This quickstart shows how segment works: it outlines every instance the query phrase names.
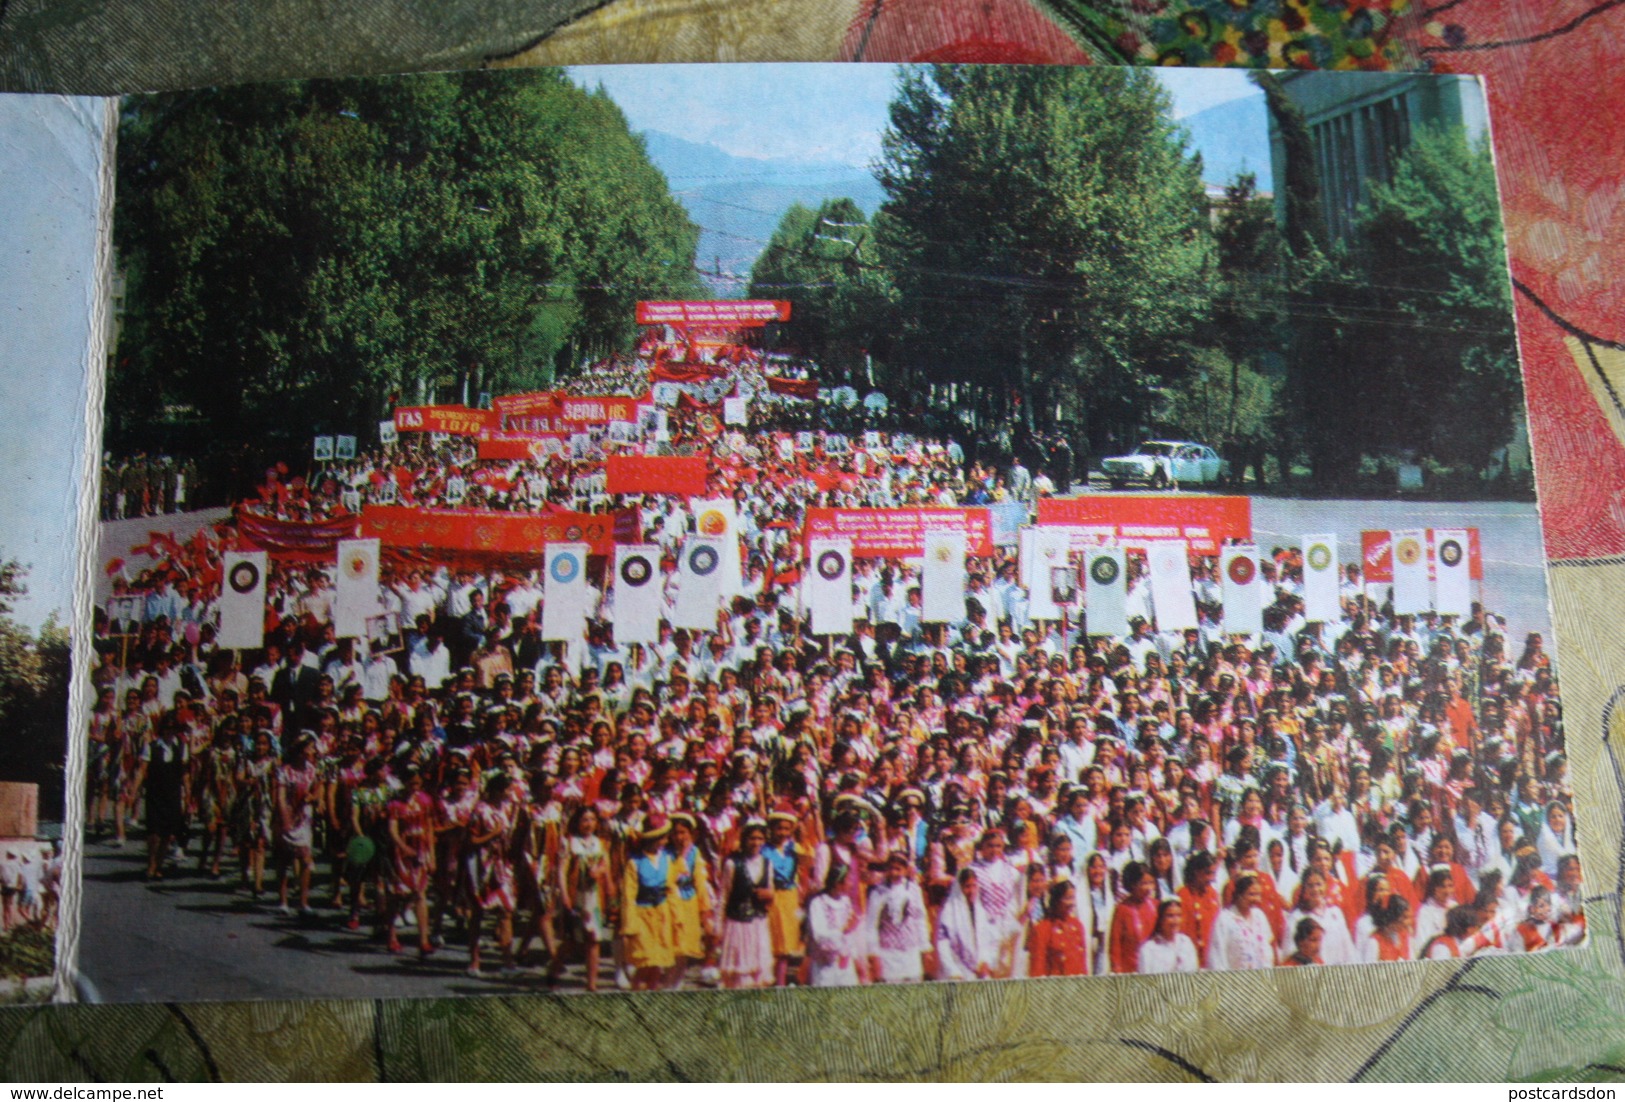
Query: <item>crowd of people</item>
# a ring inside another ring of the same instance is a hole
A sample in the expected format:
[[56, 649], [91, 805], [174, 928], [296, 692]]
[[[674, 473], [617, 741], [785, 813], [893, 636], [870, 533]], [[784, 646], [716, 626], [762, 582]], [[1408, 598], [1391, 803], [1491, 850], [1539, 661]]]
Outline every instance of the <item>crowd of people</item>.
[[[614, 584], [596, 560], [594, 609], [579, 641], [543, 641], [538, 561], [422, 552], [385, 556], [379, 634], [335, 637], [332, 562], [280, 558], [270, 574], [264, 648], [242, 653], [215, 645], [221, 554], [239, 539], [232, 521], [153, 548], [154, 566], [114, 580], [115, 599], [98, 612], [88, 823], [95, 837], [116, 846], [141, 822], [149, 878], [237, 877], [248, 897], [401, 951], [465, 953], [470, 968], [588, 987], [843, 985], [952, 979], [1262, 968], [1539, 951], [1582, 939], [1584, 916], [1556, 670], [1537, 631], [1517, 636], [1492, 609], [1461, 617], [1397, 615], [1351, 565], [1338, 622], [1305, 622], [1299, 550], [1277, 547], [1262, 566], [1272, 594], [1261, 636], [1225, 635], [1213, 561], [1195, 564], [1199, 629], [1159, 632], [1142, 561], [1130, 554], [1130, 635], [1092, 634], [1083, 618], [1034, 620], [1013, 546], [968, 559], [964, 617], [947, 624], [922, 620], [918, 559], [857, 561], [851, 634], [813, 635], [801, 601], [802, 524], [809, 507], [1027, 502], [1057, 489], [1048, 471], [971, 463], [951, 438], [783, 429], [797, 407], [758, 389], [745, 427], [728, 427], [705, 402], [674, 402], [658, 442], [652, 424], [529, 460], [481, 461], [469, 440], [396, 442], [293, 478], [274, 470], [246, 511], [288, 520], [340, 517], [371, 500], [466, 510], [637, 509], [644, 540], [662, 547], [666, 608], [674, 607], [678, 552], [696, 523], [685, 497], [607, 494], [601, 462], [616, 450], [709, 456], [712, 493], [735, 501], [742, 578], [709, 631], [661, 629], [658, 644], [617, 643]], [[650, 360], [633, 356], [596, 367], [577, 393], [637, 393]]]

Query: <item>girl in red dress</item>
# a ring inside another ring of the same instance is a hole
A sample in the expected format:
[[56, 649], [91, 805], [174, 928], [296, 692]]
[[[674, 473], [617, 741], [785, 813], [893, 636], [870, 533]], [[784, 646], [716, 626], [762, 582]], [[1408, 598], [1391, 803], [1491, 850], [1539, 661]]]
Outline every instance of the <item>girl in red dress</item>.
[[496, 911], [496, 943], [502, 955], [502, 975], [516, 974], [513, 941], [513, 918], [517, 905], [517, 884], [512, 857], [516, 804], [507, 798], [512, 778], [506, 773], [496, 773], [487, 783], [483, 800], [476, 804], [467, 821], [465, 843], [467, 856], [465, 889], [470, 911], [469, 923], [470, 953], [469, 975], [478, 977], [481, 970], [480, 942], [486, 912]]
[[1070, 881], [1061, 881], [1050, 888], [1043, 918], [1033, 925], [1028, 940], [1030, 977], [1088, 975], [1088, 957], [1087, 940], [1082, 923], [1076, 912], [1076, 888]]
[[409, 765], [402, 771], [403, 789], [386, 807], [386, 819], [390, 848], [387, 883], [390, 900], [384, 918], [388, 950], [394, 954], [403, 951], [393, 924], [411, 908], [415, 912], [420, 941], [420, 955], [432, 955], [427, 891], [434, 866], [434, 801], [423, 789], [423, 779], [419, 766]]

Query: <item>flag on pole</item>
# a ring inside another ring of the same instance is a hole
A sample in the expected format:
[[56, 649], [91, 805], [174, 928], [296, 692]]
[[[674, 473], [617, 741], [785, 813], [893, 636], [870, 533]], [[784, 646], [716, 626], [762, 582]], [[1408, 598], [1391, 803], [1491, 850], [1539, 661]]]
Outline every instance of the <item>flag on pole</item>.
[[720, 596], [731, 597], [740, 594], [743, 590], [739, 529], [734, 501], [728, 498], [698, 500], [693, 503], [697, 535], [717, 542], [721, 558], [717, 575]]
[[1433, 531], [1436, 587], [1435, 609], [1442, 614], [1452, 614], [1464, 617], [1471, 615], [1471, 585], [1469, 553], [1469, 533], [1463, 529], [1437, 529]]
[[724, 552], [719, 540], [696, 536], [687, 538], [680, 557], [678, 585], [672, 620], [673, 628], [708, 631], [717, 630], [718, 614], [724, 595], [721, 585]]
[[810, 616], [812, 631], [820, 635], [846, 635], [852, 631], [854, 610], [851, 577], [851, 541], [847, 539], [821, 539], [809, 541], [810, 573], [806, 574], [803, 592], [806, 609]]
[[1069, 566], [1070, 534], [1063, 529], [1035, 527], [1023, 530], [1027, 538], [1022, 550], [1032, 560], [1023, 582], [1029, 593], [1029, 615], [1035, 620], [1059, 620], [1063, 614], [1062, 608], [1054, 601], [1053, 570]]
[[1223, 625], [1225, 633], [1255, 635], [1262, 632], [1263, 587], [1258, 569], [1257, 548], [1253, 545], [1229, 545], [1221, 550]]
[[1303, 593], [1305, 618], [1311, 622], [1329, 623], [1341, 619], [1340, 584], [1337, 539], [1335, 534], [1307, 535], [1303, 538], [1304, 554], [1304, 580]]
[[932, 530], [924, 533], [924, 560], [921, 577], [922, 599], [922, 621], [956, 623], [965, 619], [966, 607], [964, 591], [966, 577], [965, 560], [967, 540], [964, 531]]
[[263, 646], [267, 558], [265, 551], [229, 551], [223, 555], [224, 582], [219, 603], [220, 627], [217, 643], [221, 647], [252, 649]]
[[1127, 635], [1129, 630], [1126, 609], [1127, 585], [1124, 551], [1120, 548], [1092, 548], [1086, 552], [1085, 570], [1086, 625], [1090, 635]]
[[1147, 548], [1150, 571], [1151, 592], [1157, 630], [1164, 632], [1197, 627], [1198, 623], [1189, 566], [1188, 544], [1184, 540], [1150, 541]]
[[1393, 574], [1393, 606], [1395, 614], [1417, 614], [1429, 610], [1432, 605], [1428, 575], [1427, 548], [1427, 534], [1425, 529], [1396, 530], [1393, 534], [1394, 555]]
[[338, 544], [338, 568], [333, 607], [335, 637], [365, 638], [367, 632], [367, 620], [380, 614], [378, 575], [379, 571], [380, 539], [341, 540]]
[[551, 543], [544, 549], [544, 579], [541, 628], [541, 639], [572, 641], [580, 639], [584, 632], [590, 601], [586, 570], [590, 545], [583, 543]]
[[660, 552], [658, 545], [629, 544], [616, 547], [612, 622], [617, 645], [658, 642], [658, 630], [661, 607], [661, 590], [659, 570]]

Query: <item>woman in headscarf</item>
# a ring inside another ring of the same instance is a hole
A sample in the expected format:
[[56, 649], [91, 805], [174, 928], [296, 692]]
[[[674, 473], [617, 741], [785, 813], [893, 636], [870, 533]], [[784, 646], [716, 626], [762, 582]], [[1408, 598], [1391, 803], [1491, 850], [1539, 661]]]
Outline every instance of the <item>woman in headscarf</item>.
[[939, 980], [972, 980], [990, 978], [997, 954], [995, 934], [987, 930], [980, 902], [980, 890], [975, 865], [960, 870], [939, 916], [936, 942]]

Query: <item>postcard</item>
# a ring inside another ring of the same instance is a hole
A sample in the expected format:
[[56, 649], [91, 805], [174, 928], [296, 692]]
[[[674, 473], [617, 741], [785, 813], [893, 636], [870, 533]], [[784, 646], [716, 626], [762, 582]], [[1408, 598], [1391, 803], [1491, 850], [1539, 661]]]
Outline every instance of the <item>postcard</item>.
[[97, 485], [83, 758], [83, 896], [73, 957], [82, 998], [122, 1001], [834, 986], [1362, 965], [1554, 950], [1584, 941], [1585, 921], [1543, 555], [1482, 86], [1460, 77], [1066, 68], [741, 65], [476, 72], [206, 89], [120, 100], [110, 245], [112, 301]]

